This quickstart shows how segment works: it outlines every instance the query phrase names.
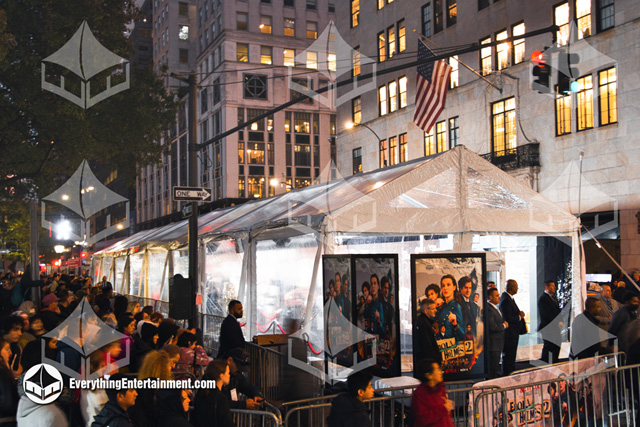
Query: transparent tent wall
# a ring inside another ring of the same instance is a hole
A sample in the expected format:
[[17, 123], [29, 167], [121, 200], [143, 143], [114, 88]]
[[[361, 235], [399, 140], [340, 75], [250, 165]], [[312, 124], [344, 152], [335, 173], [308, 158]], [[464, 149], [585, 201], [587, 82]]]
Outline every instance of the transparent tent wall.
[[172, 252], [173, 258], [173, 275], [179, 274], [186, 278], [189, 276], [189, 264], [188, 249], [183, 249], [181, 250], [177, 250]]
[[131, 295], [140, 295], [140, 290], [141, 280], [143, 272], [142, 270], [143, 262], [143, 254], [134, 254], [129, 256], [130, 268], [130, 284], [129, 289]]
[[[237, 299], [242, 272], [243, 252], [237, 253], [235, 240], [231, 239], [208, 242], [205, 246], [205, 279], [202, 285], [203, 295], [203, 310], [206, 314], [218, 316], [226, 316], [228, 303], [233, 299]], [[248, 305], [246, 301], [244, 306]]]
[[122, 294], [128, 294], [130, 293], [128, 288], [125, 288], [125, 280], [124, 271], [126, 263], [126, 255], [121, 257], [115, 258], [115, 274], [114, 281], [113, 285], [116, 292]]
[[168, 273], [164, 271], [167, 252], [148, 252], [148, 272], [149, 276], [148, 281], [148, 298], [156, 300], [167, 300], [162, 298], [161, 292], [163, 291], [162, 281], [164, 272], [165, 282], [164, 288], [168, 288]]
[[109, 277], [110, 273], [111, 266], [113, 261], [113, 257], [109, 256], [105, 256], [102, 258], [102, 262], [100, 270], [100, 277], [96, 278], [96, 282], [101, 280], [103, 276], [107, 276], [107, 280], [112, 280], [114, 279]]

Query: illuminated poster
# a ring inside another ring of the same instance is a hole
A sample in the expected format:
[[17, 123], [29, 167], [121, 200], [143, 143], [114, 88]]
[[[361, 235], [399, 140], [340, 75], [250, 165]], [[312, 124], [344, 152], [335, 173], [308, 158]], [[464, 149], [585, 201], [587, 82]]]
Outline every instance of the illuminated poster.
[[326, 315], [325, 323], [326, 345], [326, 354], [335, 362], [344, 366], [352, 366], [353, 339], [352, 328], [348, 327], [353, 323], [353, 309], [351, 283], [351, 257], [347, 255], [323, 255], [323, 303]]
[[353, 255], [352, 264], [354, 283], [354, 304], [356, 323], [357, 327], [372, 335], [371, 339], [359, 342], [357, 346], [358, 354], [358, 360], [365, 360], [373, 357], [375, 347], [375, 363], [372, 368], [377, 375], [383, 377], [400, 376], [399, 317], [398, 294], [398, 256], [394, 254], [381, 254], [379, 255]]
[[453, 254], [449, 255], [437, 254], [412, 255], [412, 290], [413, 322], [415, 326], [421, 300], [428, 298], [436, 303], [437, 313], [431, 322], [437, 345], [442, 357], [445, 380], [483, 376], [485, 372], [485, 339], [483, 313], [485, 301], [484, 290], [484, 280], [486, 268], [485, 254]]

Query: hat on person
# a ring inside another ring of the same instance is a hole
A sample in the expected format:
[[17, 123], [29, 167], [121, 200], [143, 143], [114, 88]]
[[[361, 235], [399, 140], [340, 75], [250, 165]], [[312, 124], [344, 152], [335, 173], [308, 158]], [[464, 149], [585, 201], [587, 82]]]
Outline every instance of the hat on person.
[[33, 317], [36, 313], [35, 304], [31, 301], [25, 301], [19, 305], [18, 309], [25, 313], [30, 317]]
[[243, 349], [238, 347], [231, 350], [227, 352], [227, 357], [232, 357], [239, 369], [246, 367], [250, 365], [250, 354]]
[[59, 301], [59, 299], [55, 294], [51, 293], [42, 298], [42, 306], [45, 307], [49, 306], [51, 303]]

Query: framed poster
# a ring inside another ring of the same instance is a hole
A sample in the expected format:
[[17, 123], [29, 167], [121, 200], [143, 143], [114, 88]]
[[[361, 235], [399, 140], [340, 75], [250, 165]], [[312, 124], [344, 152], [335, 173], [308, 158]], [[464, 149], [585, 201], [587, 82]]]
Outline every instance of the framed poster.
[[377, 254], [373, 255], [352, 255], [352, 271], [354, 287], [354, 309], [357, 327], [374, 337], [364, 341], [360, 341], [357, 346], [358, 360], [366, 360], [375, 356], [375, 360], [371, 369], [375, 375], [383, 377], [392, 377], [400, 375], [400, 339], [398, 293], [398, 256], [394, 254]]
[[[485, 362], [484, 306], [486, 300], [484, 282], [486, 271], [486, 257], [484, 253], [462, 253], [458, 254], [425, 254], [411, 255], [413, 324], [417, 324], [420, 301], [427, 297], [436, 303], [436, 317], [430, 320], [438, 348], [442, 357], [445, 380], [465, 379], [484, 376], [486, 371]], [[414, 367], [418, 360], [414, 352]]]
[[325, 345], [327, 357], [337, 364], [344, 366], [353, 366], [353, 353], [355, 349], [353, 345], [353, 311], [351, 283], [351, 255], [323, 255], [323, 301], [325, 316]]

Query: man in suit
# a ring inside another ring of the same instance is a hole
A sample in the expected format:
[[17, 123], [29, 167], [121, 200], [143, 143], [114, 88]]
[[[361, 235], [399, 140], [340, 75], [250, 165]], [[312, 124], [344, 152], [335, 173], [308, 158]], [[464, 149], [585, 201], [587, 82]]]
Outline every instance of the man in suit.
[[[437, 311], [435, 302], [424, 296], [420, 304], [420, 312], [417, 317], [415, 327], [413, 338], [414, 342], [414, 368], [416, 367], [418, 362], [426, 358], [432, 359], [442, 364], [442, 358], [436, 341], [436, 337], [434, 332], [433, 325]], [[414, 375], [416, 371], [414, 370]]]
[[595, 318], [601, 322], [600, 327], [605, 330], [608, 330], [613, 317], [614, 313], [618, 311], [620, 307], [620, 305], [616, 300], [612, 298], [612, 290], [610, 284], [604, 284], [601, 288], [601, 294], [599, 299], [601, 308], [600, 315]]
[[464, 276], [459, 279], [458, 284], [462, 298], [461, 306], [463, 315], [466, 325], [470, 325], [473, 334], [475, 337], [477, 330], [477, 326], [476, 322], [478, 311], [478, 306], [472, 302], [471, 296], [473, 287], [471, 279], [467, 276]]
[[544, 343], [540, 360], [546, 363], [554, 364], [558, 362], [560, 350], [560, 344], [562, 340], [561, 331], [564, 325], [558, 316], [561, 312], [556, 296], [556, 284], [552, 281], [544, 281], [545, 290], [538, 300], [538, 308], [539, 320], [538, 331], [541, 335]]
[[499, 304], [499, 308], [502, 314], [503, 319], [509, 324], [505, 331], [502, 365], [503, 371], [503, 376], [507, 376], [515, 370], [515, 364], [520, 333], [526, 333], [526, 327], [524, 323], [525, 313], [519, 309], [513, 297], [518, 292], [518, 284], [515, 280], [511, 279], [506, 281], [506, 291], [501, 296]]
[[489, 379], [498, 377], [498, 369], [500, 362], [500, 358], [504, 345], [505, 329], [510, 325], [503, 318], [498, 306], [500, 299], [500, 293], [495, 287], [488, 290], [488, 304], [485, 310], [486, 314], [487, 328], [489, 339], [488, 353], [489, 355]]
[[219, 341], [219, 350], [217, 358], [223, 358], [227, 357], [227, 353], [234, 348], [245, 348], [245, 339], [240, 325], [237, 319], [243, 318], [243, 307], [241, 302], [237, 300], [231, 300], [228, 305], [229, 314], [223, 321], [221, 325]]

